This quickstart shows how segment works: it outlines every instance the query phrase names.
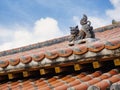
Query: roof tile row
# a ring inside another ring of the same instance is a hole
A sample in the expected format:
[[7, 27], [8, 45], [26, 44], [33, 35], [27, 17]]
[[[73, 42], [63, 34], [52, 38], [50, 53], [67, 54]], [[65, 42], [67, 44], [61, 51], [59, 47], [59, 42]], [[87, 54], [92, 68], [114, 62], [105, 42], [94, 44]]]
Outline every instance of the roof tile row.
[[89, 44], [91, 45], [86, 44], [80, 45], [76, 45], [72, 47], [69, 47], [60, 49], [56, 49], [51, 51], [41, 52], [39, 51], [36, 53], [31, 52], [30, 54], [27, 53], [24, 55], [13, 57], [11, 57], [1, 58], [0, 63], [0, 67], [3, 68], [7, 67], [8, 65], [15, 66], [19, 64], [20, 62], [24, 64], [27, 64], [31, 62], [32, 60], [36, 62], [40, 62], [41, 61], [45, 59], [43, 58], [46, 58], [50, 60], [53, 60], [59, 57], [61, 57], [65, 58], [70, 56], [74, 54], [75, 55], [81, 55], [87, 53], [88, 51], [96, 53], [99, 52], [104, 49], [113, 50], [120, 48], [120, 38], [116, 38], [118, 39], [113, 39], [106, 42], [102, 42], [98, 41], [91, 43]]
[[[78, 74], [62, 76], [55, 76], [51, 78], [47, 79], [47, 78], [34, 79], [24, 80], [20, 80], [13, 82], [12, 81], [7, 83], [0, 84], [0, 90], [9, 90], [7, 89], [14, 90], [22, 90], [20, 89], [25, 90], [107, 90], [105, 89], [111, 86], [111, 88], [116, 88], [117, 86], [120, 82], [120, 78], [119, 69], [113, 69], [111, 70], [110, 71], [106, 73], [102, 73], [101, 71], [97, 71], [91, 74], [82, 73]], [[110, 89], [113, 90], [117, 90], [115, 89]]]
[[32, 60], [36, 62], [40, 62], [40, 61], [45, 59], [43, 58], [46, 58], [50, 60], [53, 60], [59, 57], [68, 57], [74, 54], [77, 55], [81, 55], [87, 53], [88, 51], [97, 53], [98, 52], [99, 52], [104, 49], [112, 50], [120, 48], [120, 38], [112, 40], [110, 40], [104, 43], [105, 42], [101, 42], [97, 41], [93, 43], [90, 43], [90, 44], [88, 47], [87, 44], [73, 46], [73, 47], [66, 48], [53, 50], [54, 51], [49, 51], [41, 53], [38, 52], [38, 53], [33, 54], [33, 53], [20, 56], [16, 58], [12, 57], [6, 58], [0, 60], [0, 67], [3, 68], [7, 67], [10, 63], [11, 66], [15, 66], [19, 64], [20, 62], [24, 64], [27, 64], [31, 62]]
[[[13, 49], [0, 52], [0, 57], [3, 56], [14, 54], [18, 53], [32, 50], [45, 47], [46, 45], [48, 47], [53, 45], [56, 44], [61, 43], [67, 41], [69, 36], [63, 36], [65, 37], [58, 38], [51, 40], [50, 40], [43, 42], [30, 45], [18, 48]], [[120, 23], [112, 25], [110, 25], [98, 28], [94, 30], [95, 33], [97, 38], [103, 39], [104, 40], [108, 40], [109, 38], [113, 38], [118, 37], [120, 32], [119, 31], [120, 27], [119, 29], [120, 25]]]

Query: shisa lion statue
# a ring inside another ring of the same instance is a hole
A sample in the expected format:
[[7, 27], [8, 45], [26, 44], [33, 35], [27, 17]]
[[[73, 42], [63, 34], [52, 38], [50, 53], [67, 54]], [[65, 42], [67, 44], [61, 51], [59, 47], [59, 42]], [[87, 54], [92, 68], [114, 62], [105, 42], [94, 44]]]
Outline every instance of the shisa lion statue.
[[81, 43], [85, 42], [87, 38], [88, 39], [89, 38], [90, 39], [94, 39], [95, 37], [95, 35], [93, 31], [93, 27], [91, 26], [91, 22], [87, 20], [87, 16], [85, 15], [83, 15], [83, 17], [80, 21], [80, 23], [82, 26], [81, 30], [79, 30], [78, 26], [72, 27], [70, 27], [70, 32], [71, 34], [69, 40], [70, 41], [69, 45], [71, 45], [71, 46], [75, 44], [76, 43], [80, 44]]

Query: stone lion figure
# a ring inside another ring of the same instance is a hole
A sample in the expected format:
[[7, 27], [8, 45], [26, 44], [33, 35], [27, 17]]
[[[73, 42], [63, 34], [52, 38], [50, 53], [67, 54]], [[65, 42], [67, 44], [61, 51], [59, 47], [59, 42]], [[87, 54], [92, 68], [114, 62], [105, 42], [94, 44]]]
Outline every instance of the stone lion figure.
[[93, 27], [91, 26], [91, 22], [87, 20], [87, 16], [85, 15], [83, 15], [83, 17], [80, 21], [81, 26], [82, 24], [82, 29], [86, 34], [86, 38], [95, 38], [95, 35], [93, 31]]
[[79, 30], [78, 26], [74, 26], [76, 27], [70, 27], [70, 33], [71, 33], [69, 41], [71, 42], [72, 41], [76, 41], [82, 39], [84, 39], [86, 35], [86, 34], [83, 30]]
[[72, 27], [70, 27], [70, 34], [71, 34], [69, 39], [70, 43], [69, 45], [72, 45], [76, 42], [83, 39], [90, 38], [95, 38], [95, 35], [93, 31], [93, 27], [91, 26], [91, 22], [87, 20], [87, 16], [85, 15], [83, 15], [83, 17], [80, 21], [80, 23], [82, 26], [81, 30], [79, 30], [78, 26]]

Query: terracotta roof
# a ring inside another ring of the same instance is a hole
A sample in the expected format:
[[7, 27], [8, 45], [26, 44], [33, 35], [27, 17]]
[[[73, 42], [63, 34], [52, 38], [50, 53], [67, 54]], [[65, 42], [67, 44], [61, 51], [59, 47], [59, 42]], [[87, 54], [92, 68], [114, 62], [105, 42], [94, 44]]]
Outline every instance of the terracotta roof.
[[[49, 41], [44, 42], [31, 45], [15, 49], [4, 51], [0, 53], [1, 57], [0, 58], [0, 71], [7, 70], [24, 68], [27, 64], [27, 67], [38, 66], [49, 64], [64, 62], [69, 61], [67, 62], [71, 62], [75, 60], [81, 59], [81, 61], [82, 61], [93, 58], [94, 59], [93, 57], [99, 56], [100, 60], [102, 60], [114, 57], [120, 57], [120, 50], [119, 52], [120, 44], [120, 24], [116, 24], [118, 25], [111, 25], [104, 27], [96, 29], [95, 32], [96, 38], [100, 39], [99, 40], [95, 42], [90, 43], [80, 44], [72, 46], [68, 46], [68, 42], [69, 43], [67, 40], [68, 36], [63, 37], [58, 39], [54, 39]], [[105, 57], [105, 56], [109, 56], [110, 57]], [[23, 52], [20, 51], [24, 50], [23, 51]]]
[[76, 44], [72, 46], [67, 45], [69, 44], [68, 40], [69, 36], [66, 36], [59, 38], [27, 46], [0, 52], [0, 90], [32, 90], [105, 90], [108, 88], [112, 90], [116, 90], [116, 88], [119, 90], [120, 80], [120, 73], [119, 75], [120, 67], [120, 23], [116, 24], [94, 29], [96, 37], [98, 40], [94, 42], [89, 42], [81, 44]]
[[[58, 45], [61, 46], [62, 45], [61, 49], [63, 46], [62, 42], [63, 43], [64, 43], [66, 47], [67, 47], [65, 43], [67, 40], [68, 42], [68, 37], [70, 36], [65, 36], [63, 37], [54, 39], [43, 42], [37, 43], [30, 45], [26, 46], [13, 49], [5, 51], [0, 52], [0, 56], [4, 56], [13, 54], [21, 52], [29, 51], [34, 49], [35, 50], [39, 48], [43, 48], [47, 46], [47, 47], [52, 46], [54, 47], [54, 44], [57, 49], [56, 45], [56, 43], [58, 47]], [[98, 28], [93, 31], [98, 34], [96, 36], [96, 37], [102, 39], [100, 40], [105, 40], [111, 38], [116, 38], [116, 36], [117, 35], [112, 35], [117, 32], [116, 30], [114, 31], [112, 31], [116, 28], [119, 28], [120, 27], [120, 23], [117, 23], [119, 24], [105, 26], [103, 27]], [[113, 37], [111, 37], [107, 34], [110, 34], [108, 33], [112, 34], [111, 36]], [[119, 34], [117, 34], [118, 36], [119, 38]]]
[[[92, 73], [88, 73], [84, 72], [76, 73], [63, 76], [64, 75], [60, 76], [61, 75], [50, 77], [52, 78], [45, 78], [47, 77], [43, 78], [29, 79], [25, 80], [27, 79], [20, 80], [20, 79], [16, 81], [8, 81], [10, 82], [0, 84], [0, 90], [22, 90], [20, 89], [25, 90], [106, 90], [108, 88], [114, 88], [118, 86], [113, 86], [119, 84], [120, 80], [120, 78], [119, 69], [113, 69], [107, 72], [103, 72], [99, 70]], [[116, 89], [109, 89], [112, 90], [118, 90]]]

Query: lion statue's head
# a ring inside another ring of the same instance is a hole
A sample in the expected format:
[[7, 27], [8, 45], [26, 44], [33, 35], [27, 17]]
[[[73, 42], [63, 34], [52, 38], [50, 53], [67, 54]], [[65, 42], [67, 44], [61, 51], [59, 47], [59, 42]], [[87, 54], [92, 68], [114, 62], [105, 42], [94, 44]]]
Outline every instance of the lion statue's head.
[[76, 27], [70, 27], [70, 31], [71, 35], [75, 36], [79, 34], [79, 30], [78, 26], [74, 26]]

